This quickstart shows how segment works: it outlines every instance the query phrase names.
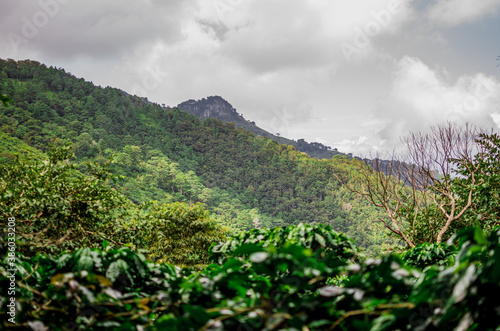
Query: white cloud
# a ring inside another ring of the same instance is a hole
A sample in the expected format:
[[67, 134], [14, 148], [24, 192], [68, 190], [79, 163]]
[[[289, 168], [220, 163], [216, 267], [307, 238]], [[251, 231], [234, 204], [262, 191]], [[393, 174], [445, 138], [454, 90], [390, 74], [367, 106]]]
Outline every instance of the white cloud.
[[367, 156], [370, 152], [378, 149], [378, 147], [373, 144], [367, 136], [360, 136], [360, 137], [349, 139], [345, 139], [335, 144], [336, 148], [341, 152], [345, 153], [349, 153], [353, 152], [357, 156]]
[[71, 59], [83, 57], [97, 58], [101, 60], [111, 57], [120, 58], [125, 54], [131, 53], [137, 48], [146, 44], [151, 45], [160, 40], [169, 43], [176, 42], [182, 38], [181, 29], [183, 22], [190, 10], [193, 0], [171, 0], [167, 3], [146, 1], [140, 2], [129, 0], [112, 0], [108, 1], [90, 0], [84, 2], [53, 0], [42, 0], [38, 1], [5, 1], [0, 12], [0, 47], [10, 54], [8, 56], [16, 57], [35, 54], [39, 57], [48, 56], [54, 59]]
[[440, 0], [428, 10], [428, 15], [431, 20], [439, 23], [452, 26], [476, 20], [486, 15], [496, 14], [497, 11], [500, 6], [500, 0]]
[[364, 124], [371, 133], [374, 141], [384, 143], [388, 146], [394, 146], [398, 144], [400, 137], [404, 136], [411, 131], [425, 131], [431, 126], [437, 125], [447, 121], [463, 124], [467, 122], [475, 124], [487, 129], [497, 127], [498, 118], [497, 113], [500, 106], [500, 82], [494, 78], [481, 73], [460, 76], [455, 82], [448, 82], [446, 70], [440, 69], [432, 69], [417, 58], [406, 56], [395, 64], [392, 86], [385, 100], [375, 109], [371, 119]]
[[369, 54], [372, 40], [380, 35], [399, 33], [401, 25], [411, 16], [411, 0], [367, 0], [352, 2], [341, 2], [326, 0], [305, 0], [289, 1], [281, 0], [259, 1], [238, 1], [219, 0], [200, 2], [199, 21], [212, 28], [221, 41], [220, 54], [229, 58], [252, 71], [260, 73], [292, 68], [316, 68], [335, 63], [346, 63], [340, 48], [341, 42], [356, 44], [358, 31], [366, 35], [362, 47], [355, 45], [364, 54]]

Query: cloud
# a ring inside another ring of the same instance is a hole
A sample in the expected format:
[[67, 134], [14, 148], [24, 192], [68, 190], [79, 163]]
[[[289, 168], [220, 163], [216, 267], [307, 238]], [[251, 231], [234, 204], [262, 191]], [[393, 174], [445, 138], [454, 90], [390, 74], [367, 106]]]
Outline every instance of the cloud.
[[363, 124], [373, 133], [372, 139], [388, 145], [397, 145], [399, 138], [411, 131], [425, 131], [431, 126], [437, 125], [447, 121], [455, 122], [459, 124], [472, 123], [485, 128], [498, 128], [498, 118], [497, 113], [500, 106], [500, 82], [494, 78], [481, 73], [460, 76], [455, 82], [449, 82], [448, 75], [444, 69], [432, 69], [417, 58], [406, 56], [395, 64], [391, 88], [385, 100], [375, 108], [371, 119]]
[[144, 44], [153, 44], [159, 40], [169, 44], [182, 38], [182, 20], [193, 1], [169, 0], [168, 4], [158, 1], [145, 1], [119, 0], [105, 1], [91, 0], [83, 2], [63, 0], [41, 0], [39, 1], [9, 1], [3, 5], [0, 14], [0, 26], [3, 33], [0, 40], [0, 47], [9, 50], [12, 57], [27, 54], [37, 54], [55, 59], [65, 59], [79, 57], [88, 57], [96, 59], [119, 58]]
[[[38, 0], [34, 1], [4, 1], [0, 15], [0, 58], [29, 58], [60, 67], [103, 86], [108, 85], [147, 97], [153, 101], [173, 106], [188, 99], [199, 99], [212, 95], [221, 95], [250, 120], [265, 129], [295, 139], [338, 142], [330, 145], [350, 152], [388, 149], [410, 130], [418, 130], [447, 119], [479, 121], [486, 125], [500, 124], [498, 108], [498, 81], [488, 75], [474, 72], [489, 70], [484, 63], [485, 45], [491, 45], [496, 32], [492, 20], [479, 20], [498, 8], [498, 1], [433, 1], [429, 11], [424, 4], [411, 0], [368, 0], [346, 1], [316, 0], [273, 0], [259, 1], [237, 0], [186, 0], [104, 1]], [[463, 29], [445, 27], [427, 22], [430, 16], [433, 21], [448, 25], [473, 20], [479, 21], [463, 36]], [[15, 54], [8, 36], [13, 34], [25, 38]], [[341, 48], [344, 43], [357, 48], [350, 63]], [[27, 38], [23, 34], [24, 24], [36, 24], [37, 32]], [[449, 72], [424, 63], [447, 63]], [[47, 5], [60, 4], [53, 16]], [[394, 4], [399, 4], [399, 10], [387, 16]], [[491, 74], [498, 71], [492, 64]]]
[[452, 26], [473, 21], [481, 18], [486, 15], [496, 14], [498, 9], [500, 6], [500, 0], [483, 0], [479, 1], [475, 0], [440, 0], [429, 9], [428, 14], [430, 19], [441, 24]]
[[[374, 28], [377, 36], [389, 33], [393, 34], [398, 32], [400, 27], [410, 16], [410, 0], [397, 1], [391, 0], [366, 0], [354, 2], [338, 2], [326, 0], [307, 0], [287, 1], [283, 0], [259, 1], [220, 1], [213, 2], [207, 1], [202, 4], [198, 15], [200, 22], [211, 28], [221, 41], [219, 53], [256, 73], [263, 73], [297, 68], [304, 69], [319, 68], [323, 66], [346, 61], [339, 46], [343, 41], [352, 43], [358, 29], [364, 30]], [[393, 9], [395, 14], [390, 14]]]
[[368, 157], [370, 152], [375, 151], [379, 149], [375, 144], [371, 143], [369, 138], [366, 136], [360, 136], [360, 137], [349, 139], [345, 139], [336, 143], [335, 146], [341, 152], [345, 153], [349, 153], [353, 152], [357, 156]]

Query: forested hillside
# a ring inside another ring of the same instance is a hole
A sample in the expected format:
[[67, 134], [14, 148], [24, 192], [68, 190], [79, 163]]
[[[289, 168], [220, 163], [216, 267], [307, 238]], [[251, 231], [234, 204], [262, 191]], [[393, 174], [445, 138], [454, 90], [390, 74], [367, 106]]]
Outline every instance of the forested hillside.
[[[115, 154], [115, 160], [111, 170], [125, 178], [116, 184], [135, 204], [155, 199], [161, 202], [202, 202], [216, 217], [219, 222], [228, 226], [236, 233], [256, 227], [268, 227], [301, 223], [324, 223], [351, 236], [361, 246], [379, 252], [387, 239], [378, 220], [384, 214], [341, 186], [331, 173], [356, 170], [358, 161], [339, 155], [330, 160], [318, 160], [296, 150], [293, 146], [281, 145], [271, 139], [255, 135], [233, 124], [211, 119], [201, 121], [194, 116], [176, 109], [165, 109], [111, 87], [102, 88], [59, 69], [46, 66], [34, 61], [0, 60], [0, 84], [2, 92], [12, 97], [11, 106], [0, 108], [0, 130], [8, 136], [18, 138], [31, 147], [46, 151], [50, 143], [61, 144], [66, 141], [71, 141], [78, 160], [94, 160], [100, 162]], [[13, 159], [8, 150], [3, 150], [2, 159]]]
[[[229, 122], [233, 122], [236, 126], [252, 132], [256, 135], [270, 138], [270, 139], [279, 143], [293, 146], [298, 150], [318, 159], [329, 159], [341, 153], [336, 150], [317, 142], [308, 143], [303, 139], [293, 140], [280, 136], [279, 133], [273, 134], [259, 127], [252, 121], [247, 120], [226, 100], [219, 96], [211, 96], [200, 100], [189, 100], [177, 105], [178, 110], [186, 111], [202, 120], [210, 118], [218, 119], [225, 123]], [[286, 119], [276, 119], [280, 121], [286, 121]]]
[[[17, 62], [1, 61], [0, 156], [0, 214], [4, 215], [4, 226], [0, 234], [0, 285], [8, 290], [0, 295], [0, 315], [2, 327], [37, 330], [247, 330], [337, 330], [499, 330], [500, 238], [498, 197], [500, 136], [496, 134], [471, 135], [480, 152], [470, 157], [444, 158], [445, 164], [455, 164], [453, 171], [430, 182], [422, 189], [376, 169], [387, 168], [395, 174], [407, 165], [397, 161], [365, 163], [343, 156], [320, 161], [294, 149], [215, 119], [201, 120], [177, 109], [166, 109], [112, 88], [101, 88], [60, 70], [29, 61]], [[407, 242], [403, 252], [381, 252], [397, 241], [386, 236], [378, 222], [386, 217], [374, 204], [389, 212], [384, 225]], [[412, 164], [408, 167], [415, 178], [434, 178], [434, 171]], [[451, 124], [438, 130], [459, 138], [469, 133]], [[446, 244], [434, 232], [448, 229]], [[365, 255], [349, 236], [367, 251]], [[426, 148], [421, 152], [435, 159]]]

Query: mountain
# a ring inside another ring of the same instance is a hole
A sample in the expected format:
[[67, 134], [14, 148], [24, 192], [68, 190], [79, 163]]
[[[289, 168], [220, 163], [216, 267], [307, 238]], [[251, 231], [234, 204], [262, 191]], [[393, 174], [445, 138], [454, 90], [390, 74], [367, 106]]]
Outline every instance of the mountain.
[[229, 122], [233, 122], [236, 127], [240, 127], [253, 133], [259, 136], [267, 137], [279, 143], [293, 146], [298, 150], [318, 159], [330, 159], [336, 155], [345, 155], [330, 147], [316, 142], [308, 143], [303, 138], [296, 141], [275, 135], [259, 127], [252, 121], [246, 120], [230, 103], [220, 96], [212, 96], [199, 100], [195, 100], [191, 99], [181, 103], [175, 107], [182, 111], [185, 111], [197, 117], [201, 120], [205, 120], [209, 118], [218, 119], [225, 123]]
[[[15, 149], [32, 147], [46, 153], [50, 145], [71, 142], [78, 161], [103, 162], [113, 156], [112, 172], [124, 177], [121, 182], [109, 183], [137, 204], [154, 200], [160, 203], [184, 202], [191, 203], [203, 203], [217, 221], [231, 228], [235, 233], [259, 226], [266, 227], [304, 223], [324, 223], [351, 236], [361, 246], [378, 252], [388, 242], [379, 220], [386, 214], [348, 190], [337, 181], [333, 173], [349, 173], [356, 175], [360, 161], [343, 155], [336, 155], [330, 159], [313, 158], [291, 146], [254, 133], [234, 124], [236, 110], [221, 101], [205, 114], [230, 116], [233, 121], [225, 123], [212, 117], [204, 120], [176, 108], [166, 108], [112, 87], [103, 88], [68, 73], [63, 69], [46, 66], [35, 61], [0, 60], [0, 94], [8, 94], [13, 101], [7, 108], [0, 103], [0, 144], [6, 147], [0, 151], [0, 163], [13, 160]], [[199, 107], [199, 114], [203, 115], [207, 108]]]

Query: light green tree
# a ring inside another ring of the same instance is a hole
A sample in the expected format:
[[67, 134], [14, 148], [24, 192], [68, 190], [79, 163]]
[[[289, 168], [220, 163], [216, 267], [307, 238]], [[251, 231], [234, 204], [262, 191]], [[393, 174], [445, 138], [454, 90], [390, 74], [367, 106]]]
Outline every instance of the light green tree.
[[[23, 254], [32, 255], [38, 252], [58, 253], [64, 250], [83, 246], [98, 247], [103, 240], [114, 241], [108, 230], [108, 226], [112, 227], [121, 207], [130, 205], [125, 197], [110, 187], [107, 182], [116, 177], [108, 171], [109, 161], [102, 165], [95, 163], [78, 164], [73, 162], [74, 157], [71, 144], [51, 149], [47, 152], [47, 157], [19, 155], [13, 164], [6, 164], [0, 167], [0, 214], [2, 218], [12, 217], [16, 218], [16, 231], [19, 241], [19, 249]], [[76, 169], [83, 169], [84, 174]]]
[[218, 225], [207, 210], [199, 203], [191, 205], [185, 203], [159, 204], [155, 202], [145, 204], [133, 218], [124, 225], [124, 229], [129, 233], [131, 242], [139, 249], [144, 249], [148, 251], [147, 257], [154, 261], [167, 262], [182, 266], [200, 267], [208, 262], [208, 249], [214, 243], [226, 240], [228, 231], [225, 227]]

